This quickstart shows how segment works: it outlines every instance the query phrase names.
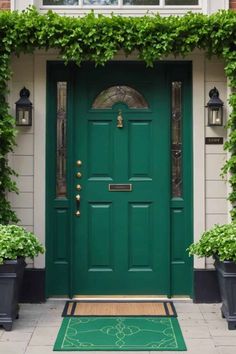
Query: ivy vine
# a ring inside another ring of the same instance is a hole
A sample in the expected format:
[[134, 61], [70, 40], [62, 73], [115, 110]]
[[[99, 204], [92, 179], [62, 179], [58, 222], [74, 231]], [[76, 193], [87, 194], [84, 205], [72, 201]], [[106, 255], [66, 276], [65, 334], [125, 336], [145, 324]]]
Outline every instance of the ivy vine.
[[[171, 54], [182, 57], [190, 53], [195, 49], [203, 50], [209, 57], [215, 55], [225, 60], [225, 71], [232, 91], [229, 100], [232, 110], [228, 124], [229, 132], [229, 138], [224, 147], [230, 152], [230, 157], [222, 169], [224, 174], [230, 173], [229, 181], [232, 188], [229, 198], [233, 205], [236, 201], [236, 94], [233, 90], [236, 86], [236, 12], [230, 11], [221, 11], [209, 16], [201, 14], [189, 13], [181, 17], [176, 16], [162, 17], [158, 15], [148, 15], [141, 17], [123, 17], [113, 15], [109, 17], [100, 15], [96, 16], [92, 13], [86, 16], [78, 18], [66, 16], [61, 16], [51, 11], [44, 15], [39, 14], [35, 7], [30, 7], [26, 12], [0, 12], [0, 19], [0, 223], [16, 222], [17, 218], [7, 199], [7, 192], [17, 192], [16, 184], [12, 180], [13, 171], [8, 164], [7, 156], [14, 148], [16, 132], [13, 119], [8, 112], [9, 108], [7, 102], [7, 83], [11, 76], [9, 66], [11, 54], [32, 53], [37, 49], [47, 49], [54, 48], [58, 49], [62, 59], [67, 63], [73, 61], [80, 65], [82, 61], [93, 61], [98, 65], [104, 65], [107, 61], [112, 60], [118, 51], [122, 50], [128, 55], [134, 51], [138, 53], [139, 59], [145, 61], [148, 66], [152, 66], [155, 61], [162, 59]], [[236, 219], [236, 207], [232, 212], [232, 218]]]

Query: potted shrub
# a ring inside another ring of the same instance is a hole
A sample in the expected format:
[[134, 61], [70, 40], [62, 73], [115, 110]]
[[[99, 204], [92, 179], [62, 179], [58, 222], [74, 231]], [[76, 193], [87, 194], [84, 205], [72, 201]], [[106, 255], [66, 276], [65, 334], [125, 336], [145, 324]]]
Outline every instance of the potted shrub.
[[18, 317], [19, 307], [18, 305], [19, 291], [22, 281], [24, 269], [26, 264], [24, 259], [27, 257], [32, 258], [44, 252], [44, 248], [40, 243], [36, 236], [32, 233], [27, 231], [22, 227], [14, 225], [0, 225], [0, 323], [7, 331], [12, 329], [13, 320]]
[[207, 257], [212, 256], [215, 261], [215, 267], [217, 271], [222, 302], [221, 312], [223, 317], [227, 319], [229, 329], [236, 329], [236, 221], [229, 224], [217, 225], [205, 232], [203, 234], [198, 242], [191, 244], [188, 250], [190, 255], [196, 255], [200, 257]]

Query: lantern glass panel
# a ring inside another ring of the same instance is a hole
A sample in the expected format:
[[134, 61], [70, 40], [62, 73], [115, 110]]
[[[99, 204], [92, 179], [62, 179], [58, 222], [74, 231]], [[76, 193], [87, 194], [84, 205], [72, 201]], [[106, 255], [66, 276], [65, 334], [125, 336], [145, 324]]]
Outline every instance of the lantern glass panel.
[[208, 125], [211, 126], [222, 126], [223, 124], [223, 108], [221, 107], [210, 107], [212, 108], [208, 108]]
[[17, 107], [17, 114], [18, 112], [17, 116], [18, 120], [17, 118], [17, 125], [23, 125], [21, 126], [27, 125], [27, 126], [31, 124], [30, 119], [31, 121], [30, 116], [29, 107]]

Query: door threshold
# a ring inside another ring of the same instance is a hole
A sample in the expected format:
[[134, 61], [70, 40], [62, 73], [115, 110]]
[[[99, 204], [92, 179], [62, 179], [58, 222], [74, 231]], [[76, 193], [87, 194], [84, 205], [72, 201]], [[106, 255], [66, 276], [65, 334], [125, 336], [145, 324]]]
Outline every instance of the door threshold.
[[174, 296], [170, 298], [165, 295], [74, 295], [73, 300], [95, 301], [124, 301], [151, 301], [149, 300], [158, 301], [173, 300], [176, 302], [182, 302], [180, 301], [187, 302], [192, 302], [191, 298], [187, 296]]

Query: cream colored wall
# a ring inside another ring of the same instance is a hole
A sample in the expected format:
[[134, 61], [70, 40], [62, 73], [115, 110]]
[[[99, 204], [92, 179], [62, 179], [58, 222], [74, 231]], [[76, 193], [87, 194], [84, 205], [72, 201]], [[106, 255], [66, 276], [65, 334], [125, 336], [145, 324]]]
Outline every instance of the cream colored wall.
[[[34, 217], [33, 213], [34, 209], [34, 133], [34, 121], [33, 126], [28, 128], [26, 127], [18, 127], [18, 133], [16, 141], [17, 145], [14, 150], [14, 153], [9, 156], [10, 163], [18, 174], [17, 183], [19, 190], [19, 195], [12, 193], [9, 194], [9, 199], [20, 220], [20, 225], [23, 225], [27, 230], [32, 231], [34, 230]], [[31, 101], [34, 102], [34, 57], [31, 55], [23, 55], [20, 59], [14, 56], [12, 58], [12, 66], [13, 76], [10, 85], [10, 91], [9, 100], [11, 104], [11, 114], [15, 116], [15, 107], [14, 103], [19, 99], [19, 92], [24, 86], [29, 89], [31, 94], [30, 97]], [[30, 264], [33, 262], [29, 261], [27, 262]]]
[[[206, 180], [205, 184], [206, 190], [206, 227], [207, 229], [218, 223], [227, 223], [228, 219], [228, 203], [226, 198], [227, 194], [227, 182], [220, 177], [222, 167], [227, 157], [222, 145], [205, 145], [206, 157]], [[211, 60], [213, 61], [206, 61], [205, 70], [205, 101], [207, 102], [209, 98], [208, 94], [210, 89], [216, 86], [220, 93], [220, 98], [225, 102], [224, 111], [224, 116], [228, 116], [227, 97], [227, 80], [224, 73], [224, 64], [216, 59]], [[227, 137], [227, 130], [223, 127], [217, 127], [213, 128], [207, 126], [207, 118], [205, 124], [205, 136], [213, 137], [218, 136], [224, 137], [224, 141]], [[207, 259], [206, 264], [207, 267], [211, 267], [213, 263], [212, 259]]]
[[[45, 240], [45, 143], [46, 135], [45, 120], [46, 114], [45, 110], [46, 104], [46, 60], [58, 60], [57, 53], [40, 51], [33, 55], [23, 55], [19, 58], [13, 57], [12, 62], [13, 77], [10, 84], [11, 92], [9, 99], [12, 114], [14, 114], [14, 104], [19, 97], [19, 91], [25, 85], [31, 92], [30, 98], [34, 105], [33, 120], [33, 128], [19, 128], [19, 133], [17, 139], [18, 145], [10, 159], [12, 166], [19, 173], [18, 184], [20, 191], [19, 195], [11, 194], [9, 197], [15, 210], [21, 219], [21, 224], [38, 235], [44, 244]], [[225, 160], [226, 156], [222, 145], [205, 145], [204, 141], [205, 137], [218, 136], [226, 137], [226, 131], [224, 127], [211, 128], [206, 126], [206, 111], [205, 104], [209, 100], [208, 91], [215, 86], [219, 89], [221, 98], [226, 104], [227, 100], [227, 83], [224, 72], [224, 64], [215, 58], [210, 61], [204, 59], [204, 55], [199, 51], [184, 59], [193, 61], [193, 128], [194, 184], [194, 239], [197, 240], [205, 229], [210, 227], [215, 223], [222, 223], [227, 222], [228, 214], [228, 205], [226, 200], [227, 192], [227, 186], [220, 176], [220, 170]], [[195, 268], [203, 268], [212, 266], [211, 260], [198, 259], [194, 261]], [[40, 256], [35, 259], [35, 267], [45, 267], [45, 256]], [[116, 59], [125, 60], [124, 55], [120, 54]], [[227, 115], [227, 105], [225, 105], [225, 115]]]

